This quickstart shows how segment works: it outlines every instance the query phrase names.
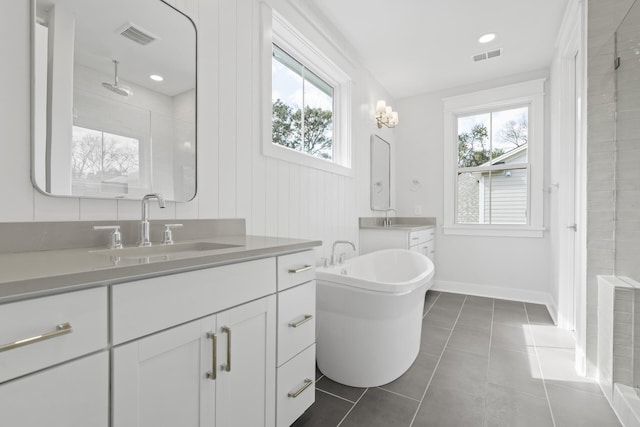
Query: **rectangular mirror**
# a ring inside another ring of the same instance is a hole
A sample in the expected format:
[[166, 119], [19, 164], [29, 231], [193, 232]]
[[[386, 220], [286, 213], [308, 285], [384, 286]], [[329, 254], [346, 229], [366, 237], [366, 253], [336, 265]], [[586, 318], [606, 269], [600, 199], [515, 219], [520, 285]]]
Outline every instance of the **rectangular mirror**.
[[376, 135], [372, 135], [371, 140], [371, 209], [375, 211], [383, 211], [391, 208], [390, 179], [391, 145], [386, 141]]
[[137, 199], [149, 193], [162, 193], [167, 200], [188, 201], [196, 195], [196, 28], [187, 16], [160, 0], [35, 0], [32, 41], [32, 179], [35, 187], [43, 193], [54, 196]]

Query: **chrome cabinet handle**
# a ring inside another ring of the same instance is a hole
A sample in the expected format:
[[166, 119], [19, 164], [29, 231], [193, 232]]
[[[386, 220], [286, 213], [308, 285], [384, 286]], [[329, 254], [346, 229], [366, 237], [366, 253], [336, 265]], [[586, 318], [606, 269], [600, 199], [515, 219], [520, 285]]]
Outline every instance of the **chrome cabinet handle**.
[[288, 393], [288, 397], [292, 398], [296, 398], [309, 387], [313, 384], [313, 380], [306, 378], [304, 381], [304, 385], [297, 390]]
[[288, 323], [288, 326], [294, 328], [296, 328], [305, 323], [311, 320], [314, 317], [311, 315], [304, 315], [304, 317], [300, 320], [296, 322], [292, 322]]
[[56, 326], [56, 330], [32, 337], [16, 341], [12, 343], [7, 344], [0, 346], [0, 352], [8, 351], [13, 349], [35, 343], [67, 334], [72, 332], [72, 326], [67, 322], [65, 323], [59, 324]]
[[212, 380], [216, 380], [217, 376], [217, 337], [215, 333], [209, 332], [207, 334], [207, 338], [212, 340], [212, 369], [205, 374], [207, 378]]
[[305, 265], [302, 267], [296, 268], [292, 268], [288, 269], [288, 273], [293, 274], [299, 273], [310, 270], [314, 268], [314, 266], [310, 265]]
[[221, 329], [222, 332], [227, 334], [227, 363], [223, 365], [222, 364], [222, 368], [227, 372], [231, 372], [231, 330], [228, 326], [223, 326]]

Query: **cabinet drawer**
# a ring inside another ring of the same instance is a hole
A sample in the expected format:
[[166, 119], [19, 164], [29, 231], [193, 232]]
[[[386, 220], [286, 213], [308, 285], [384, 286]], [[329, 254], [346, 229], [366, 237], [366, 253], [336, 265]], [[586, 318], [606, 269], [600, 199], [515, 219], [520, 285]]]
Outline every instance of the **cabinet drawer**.
[[315, 343], [297, 356], [278, 369], [277, 376], [277, 427], [288, 427], [314, 403], [315, 399]]
[[32, 374], [0, 386], [0, 411], [3, 426], [92, 427], [107, 427], [109, 422], [109, 360], [108, 353], [105, 351]]
[[[0, 354], [0, 383], [8, 380], [107, 347], [107, 288], [97, 288], [11, 303], [0, 306], [0, 348], [4, 349]], [[14, 347], [12, 343], [22, 342]]]
[[315, 279], [315, 251], [310, 250], [302, 252], [295, 253], [278, 257], [278, 290], [281, 291], [291, 287]]
[[112, 303], [113, 341], [114, 345], [220, 311], [276, 292], [275, 257], [165, 276], [112, 286]]
[[417, 244], [424, 243], [430, 241], [434, 239], [434, 229], [427, 229], [421, 230], [413, 231], [409, 233], [409, 245], [412, 246]]
[[315, 280], [302, 285], [298, 286], [278, 294], [278, 347], [277, 366], [281, 365], [301, 351], [310, 345], [315, 342], [316, 292]]

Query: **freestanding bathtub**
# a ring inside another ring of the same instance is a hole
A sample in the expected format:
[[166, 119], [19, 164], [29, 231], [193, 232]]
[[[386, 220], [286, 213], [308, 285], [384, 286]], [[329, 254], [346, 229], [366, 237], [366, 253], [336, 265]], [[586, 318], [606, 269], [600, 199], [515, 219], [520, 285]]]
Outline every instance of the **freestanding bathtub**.
[[388, 249], [353, 258], [340, 266], [316, 269], [317, 295], [317, 361], [320, 371], [330, 379], [343, 384], [356, 387], [372, 387], [386, 384], [400, 377], [413, 363], [419, 352], [424, 298], [434, 273], [434, 266], [430, 259], [420, 253], [402, 249]]

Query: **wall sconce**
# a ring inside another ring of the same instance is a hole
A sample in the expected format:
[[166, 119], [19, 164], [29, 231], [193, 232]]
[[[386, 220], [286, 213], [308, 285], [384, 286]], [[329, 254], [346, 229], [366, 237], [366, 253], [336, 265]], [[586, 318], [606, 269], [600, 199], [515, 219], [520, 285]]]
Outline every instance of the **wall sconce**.
[[395, 127], [398, 123], [398, 113], [393, 111], [391, 107], [386, 105], [384, 100], [377, 101], [375, 116], [377, 123], [378, 128], [381, 128], [383, 124], [387, 127], [391, 128]]

